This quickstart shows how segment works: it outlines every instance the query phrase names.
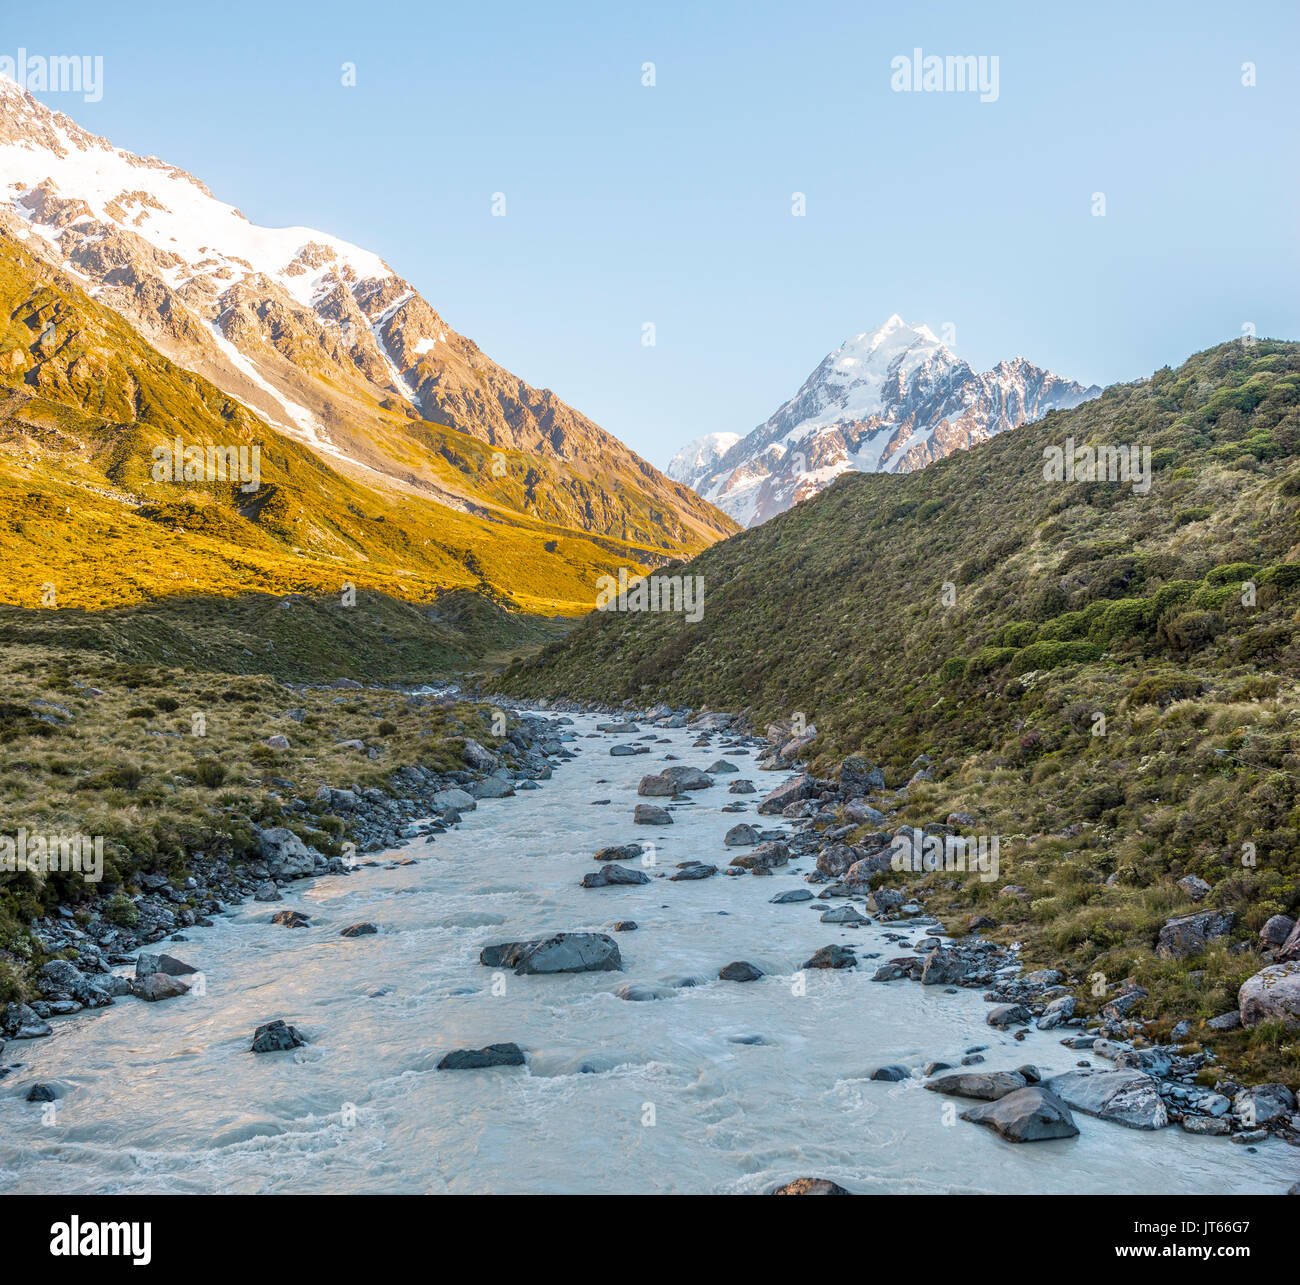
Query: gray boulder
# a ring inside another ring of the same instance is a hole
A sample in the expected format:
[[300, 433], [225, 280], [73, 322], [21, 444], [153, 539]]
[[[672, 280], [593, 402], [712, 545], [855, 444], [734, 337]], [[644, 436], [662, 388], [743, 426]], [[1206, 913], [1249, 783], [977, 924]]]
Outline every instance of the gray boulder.
[[254, 1053], [263, 1053], [288, 1050], [304, 1045], [306, 1042], [296, 1028], [279, 1019], [256, 1027], [250, 1050]]
[[1169, 1122], [1168, 1111], [1160, 1095], [1158, 1082], [1151, 1075], [1131, 1070], [1100, 1070], [1086, 1069], [1073, 1071], [1052, 1078], [1047, 1085], [1068, 1105], [1085, 1113], [1135, 1129], [1153, 1130], [1165, 1127]]
[[639, 824], [663, 826], [673, 824], [673, 818], [667, 809], [655, 805], [637, 804], [634, 810], [634, 823]]
[[499, 1043], [476, 1049], [462, 1049], [449, 1052], [437, 1064], [437, 1070], [481, 1069], [501, 1066], [523, 1066], [526, 1060], [523, 1052], [516, 1043]]
[[760, 840], [759, 832], [751, 825], [743, 823], [730, 828], [724, 838], [724, 845], [730, 847], [750, 846], [758, 844]]
[[480, 955], [480, 962], [490, 967], [513, 967], [517, 975], [559, 974], [598, 971], [621, 971], [623, 966], [617, 943], [605, 934], [580, 932], [556, 934], [546, 938], [522, 942], [505, 943], [484, 948]]
[[762, 971], [754, 965], [746, 961], [735, 961], [723, 967], [719, 973], [719, 979], [738, 982], [747, 982], [759, 980], [763, 975]]
[[1231, 931], [1235, 916], [1231, 910], [1209, 910], [1175, 918], [1168, 921], [1160, 931], [1156, 945], [1156, 954], [1163, 958], [1183, 958], [1203, 951], [1211, 939], [1227, 936]]
[[618, 885], [636, 885], [650, 883], [649, 877], [644, 871], [610, 863], [604, 866], [598, 871], [590, 872], [583, 876], [580, 887], [593, 888]]
[[1022, 1073], [1013, 1071], [1009, 1072], [960, 1072], [943, 1076], [926, 1084], [925, 1089], [943, 1094], [991, 1101], [999, 1099], [1028, 1086], [1030, 1082]]
[[781, 814], [788, 805], [807, 799], [814, 791], [815, 787], [812, 779], [806, 774], [799, 774], [775, 788], [763, 799], [758, 808], [760, 815]]
[[1296, 1112], [1296, 1098], [1289, 1088], [1279, 1083], [1269, 1083], [1246, 1088], [1237, 1093], [1232, 1102], [1233, 1113], [1250, 1129], [1288, 1120]]
[[259, 853], [272, 878], [294, 879], [311, 875], [315, 868], [315, 857], [298, 836], [285, 827], [276, 827], [258, 832]]
[[1270, 965], [1247, 979], [1239, 989], [1238, 999], [1241, 1024], [1249, 1029], [1266, 1020], [1277, 1019], [1289, 1027], [1300, 1027], [1300, 960]]
[[1033, 1085], [960, 1113], [962, 1119], [992, 1128], [1005, 1140], [1018, 1143], [1074, 1137], [1079, 1131], [1065, 1102], [1048, 1088]]
[[883, 771], [861, 755], [854, 755], [845, 758], [840, 764], [840, 781], [842, 789], [847, 793], [860, 794], [884, 788], [885, 780]]

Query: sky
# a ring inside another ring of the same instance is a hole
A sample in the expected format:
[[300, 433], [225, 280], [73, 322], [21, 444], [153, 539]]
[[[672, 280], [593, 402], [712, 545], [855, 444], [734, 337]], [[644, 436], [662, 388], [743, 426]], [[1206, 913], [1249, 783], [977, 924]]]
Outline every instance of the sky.
[[[70, 1], [25, 9], [0, 25], [0, 54], [103, 56], [102, 99], [52, 92], [36, 96], [119, 146], [182, 166], [258, 224], [317, 227], [379, 253], [459, 331], [533, 385], [548, 387], [661, 467], [684, 441], [715, 430], [745, 433], [767, 418], [837, 344], [895, 314], [933, 329], [980, 371], [1017, 354], [1087, 384], [1131, 380], [1241, 333], [1300, 340], [1300, 3], [1003, 3], [570, 3], [247, 2], [214, 6]], [[997, 93], [895, 89], [914, 52], [997, 58]]]

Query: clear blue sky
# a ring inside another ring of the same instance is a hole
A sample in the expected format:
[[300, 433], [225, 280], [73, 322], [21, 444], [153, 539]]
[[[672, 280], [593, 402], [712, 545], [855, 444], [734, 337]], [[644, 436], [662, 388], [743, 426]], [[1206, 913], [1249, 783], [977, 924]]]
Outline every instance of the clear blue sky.
[[[659, 465], [685, 440], [706, 431], [749, 431], [792, 393], [827, 350], [897, 311], [908, 321], [955, 325], [955, 350], [980, 368], [1018, 354], [1088, 383], [1132, 379], [1255, 325], [1258, 335], [1300, 338], [1300, 5], [1291, 0], [1244, 3], [871, 3], [636, 4], [225, 2], [217, 6], [69, 1], [7, 15], [0, 53], [101, 53], [105, 66], [102, 102], [49, 93], [43, 99], [121, 146], [186, 167], [258, 224], [317, 226], [379, 252], [457, 328], [531, 383], [550, 387]], [[890, 59], [919, 47], [927, 54], [998, 55], [1000, 95], [892, 92]], [[507, 217], [490, 217], [491, 194], [507, 193]], [[357, 86], [340, 85], [342, 63], [356, 63]], [[806, 193], [807, 216], [791, 216], [793, 192]], [[656, 87], [642, 87], [643, 62], [656, 63]], [[1245, 61], [1257, 64], [1257, 86], [1241, 85]], [[1106, 193], [1106, 217], [1090, 213], [1096, 191]], [[656, 325], [656, 346], [641, 345], [645, 321]]]

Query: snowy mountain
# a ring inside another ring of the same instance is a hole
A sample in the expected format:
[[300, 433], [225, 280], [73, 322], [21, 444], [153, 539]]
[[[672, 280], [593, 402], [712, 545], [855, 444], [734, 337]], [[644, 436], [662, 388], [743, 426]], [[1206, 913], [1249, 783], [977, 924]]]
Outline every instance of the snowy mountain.
[[707, 543], [733, 528], [682, 484], [672, 482], [548, 389], [535, 389], [495, 363], [449, 324], [377, 254], [308, 227], [262, 228], [180, 168], [116, 148], [0, 77], [0, 232], [73, 278], [92, 298], [119, 313], [158, 351], [233, 396], [276, 428], [359, 480], [428, 496], [460, 509], [479, 505], [499, 474], [448, 480], [445, 460], [464, 454], [439, 450], [436, 430], [451, 428], [524, 459], [494, 460], [493, 468], [519, 474], [523, 510], [532, 516], [659, 548]]
[[925, 326], [911, 327], [895, 314], [876, 330], [849, 338], [818, 365], [797, 393], [761, 425], [711, 458], [708, 443], [722, 443], [729, 434], [712, 434], [689, 444], [675, 457], [669, 474], [685, 482], [743, 525], [753, 527], [824, 488], [844, 471], [907, 472], [1055, 410], [1069, 408], [1101, 393], [1037, 367], [1022, 358], [1002, 362], [982, 375], [956, 356]]
[[677, 452], [664, 470], [667, 476], [674, 480], [689, 485], [692, 480], [710, 474], [718, 460], [734, 445], [740, 440], [740, 435], [732, 432], [718, 432], [704, 435], [688, 443]]

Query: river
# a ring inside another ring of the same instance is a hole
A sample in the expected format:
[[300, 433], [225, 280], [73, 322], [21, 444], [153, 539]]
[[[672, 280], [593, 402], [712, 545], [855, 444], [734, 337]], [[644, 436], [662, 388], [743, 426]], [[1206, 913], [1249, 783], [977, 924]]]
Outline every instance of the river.
[[[899, 954], [875, 926], [857, 930], [821, 924], [808, 902], [772, 906], [811, 866], [746, 877], [585, 890], [577, 886], [597, 848], [653, 838], [661, 870], [698, 857], [722, 866], [732, 854], [721, 837], [737, 821], [753, 819], [758, 799], [782, 778], [755, 770], [753, 758], [691, 747], [694, 732], [656, 732], [650, 755], [612, 757], [594, 717], [575, 717], [577, 756], [539, 788], [504, 800], [484, 800], [455, 830], [380, 858], [353, 876], [297, 882], [279, 904], [248, 903], [166, 949], [202, 970], [207, 993], [150, 1004], [120, 999], [115, 1006], [55, 1021], [51, 1039], [10, 1043], [4, 1056], [24, 1067], [0, 1082], [0, 1190], [8, 1192], [762, 1192], [802, 1174], [832, 1178], [855, 1192], [1283, 1192], [1297, 1176], [1296, 1153], [1275, 1139], [1253, 1151], [1171, 1127], [1153, 1135], [1078, 1115], [1075, 1139], [1015, 1145], [950, 1115], [970, 1104], [924, 1091], [921, 1081], [870, 1082], [874, 1066], [958, 1060], [968, 1047], [989, 1045], [983, 1070], [1034, 1064], [1063, 1072], [1088, 1057], [1035, 1030], [1021, 1043], [984, 1023], [989, 1006], [974, 991], [871, 982], [871, 970], [808, 971], [804, 992], [791, 983], [801, 964], [819, 946], [851, 942], [860, 953]], [[484, 944], [561, 930], [606, 930], [617, 920], [635, 919], [638, 930], [616, 934], [626, 971], [563, 976], [506, 977], [502, 994], [477, 958]], [[661, 830], [631, 824], [641, 775], [665, 767], [664, 753], [701, 768], [727, 756], [760, 793], [743, 816], [720, 811], [734, 801], [723, 775]], [[445, 1051], [517, 1041], [528, 1053], [528, 1067], [442, 1072], [433, 1069]], [[275, 1017], [294, 1023], [311, 1042], [294, 1053], [251, 1055], [252, 1031]], [[650, 1002], [628, 1002], [614, 994], [626, 982], [666, 985], [694, 977], [699, 983]], [[756, 983], [719, 982], [718, 968], [733, 960], [751, 960], [768, 974]], [[57, 1084], [64, 1093], [51, 1116], [25, 1092], [37, 1080]], [[309, 929], [289, 929], [269, 922], [274, 911], [298, 908], [312, 917]], [[341, 927], [370, 919], [379, 934], [345, 939]]]

